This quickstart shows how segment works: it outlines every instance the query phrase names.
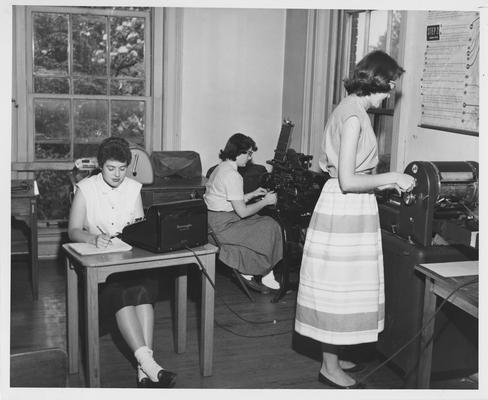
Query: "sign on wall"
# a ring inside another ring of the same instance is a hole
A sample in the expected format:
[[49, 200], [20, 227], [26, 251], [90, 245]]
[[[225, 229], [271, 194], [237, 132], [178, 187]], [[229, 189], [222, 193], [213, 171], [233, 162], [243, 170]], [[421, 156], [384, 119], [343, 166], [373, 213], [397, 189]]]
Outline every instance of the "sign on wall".
[[479, 13], [466, 11], [429, 11], [427, 19], [424, 64], [421, 81], [420, 127], [422, 127], [474, 135], [478, 135], [479, 129], [479, 62], [480, 40], [480, 24]]

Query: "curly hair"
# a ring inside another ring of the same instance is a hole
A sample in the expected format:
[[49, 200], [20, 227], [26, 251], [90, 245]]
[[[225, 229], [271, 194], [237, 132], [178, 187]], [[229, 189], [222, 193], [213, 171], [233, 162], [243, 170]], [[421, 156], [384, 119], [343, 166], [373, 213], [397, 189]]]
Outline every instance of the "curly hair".
[[128, 164], [129, 165], [131, 161], [132, 155], [129, 147], [129, 143], [124, 139], [120, 137], [110, 137], [102, 141], [98, 149], [97, 159], [100, 170], [107, 160], [113, 160]]
[[257, 151], [257, 147], [255, 142], [252, 138], [241, 133], [235, 133], [229, 138], [225, 147], [223, 150], [220, 150], [219, 158], [224, 161], [228, 159], [235, 161], [240, 154], [245, 154], [250, 148], [253, 151]]
[[344, 80], [344, 86], [348, 94], [355, 94], [359, 96], [367, 96], [376, 93], [388, 93], [391, 89], [390, 82], [399, 78], [405, 71], [393, 58], [383, 51], [378, 50], [370, 53], [360, 60], [353, 71], [352, 76]]

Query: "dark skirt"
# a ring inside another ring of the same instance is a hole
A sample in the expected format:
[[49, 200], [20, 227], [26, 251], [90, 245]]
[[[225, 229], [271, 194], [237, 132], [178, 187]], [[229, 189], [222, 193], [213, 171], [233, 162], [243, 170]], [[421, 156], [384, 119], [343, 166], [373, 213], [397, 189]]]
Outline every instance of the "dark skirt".
[[143, 304], [153, 304], [156, 302], [159, 290], [158, 278], [155, 271], [130, 271], [110, 275], [105, 283], [101, 285], [100, 298], [100, 306], [105, 313], [115, 314], [120, 309], [127, 306], [135, 306]]
[[208, 211], [208, 222], [220, 243], [219, 258], [222, 262], [244, 274], [255, 275], [266, 275], [283, 257], [283, 243], [281, 227], [274, 219], [268, 216], [255, 215], [242, 219], [234, 212], [218, 212]]

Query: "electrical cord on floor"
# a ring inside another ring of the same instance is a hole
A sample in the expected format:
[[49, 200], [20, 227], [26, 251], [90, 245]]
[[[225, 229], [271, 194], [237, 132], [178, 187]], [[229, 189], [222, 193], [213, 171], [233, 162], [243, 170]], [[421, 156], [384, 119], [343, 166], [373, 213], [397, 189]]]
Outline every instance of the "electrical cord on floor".
[[[276, 324], [279, 322], [291, 321], [293, 318], [282, 319], [278, 319], [263, 321], [255, 321], [249, 320], [243, 317], [229, 306], [221, 297], [215, 297], [218, 299], [235, 315], [240, 319], [245, 322], [251, 324]], [[240, 337], [255, 338], [261, 338], [271, 336], [275, 336], [287, 334], [293, 331], [289, 330], [285, 332], [276, 333], [272, 334], [256, 335], [246, 335], [238, 333], [222, 325], [215, 319], [215, 324], [222, 329], [227, 331], [235, 335]], [[194, 256], [198, 263], [199, 268], [204, 275], [208, 280], [216, 292], [215, 282], [213, 282], [200, 259], [200, 258], [193, 249], [186, 245], [184, 245], [185, 248], [193, 253]]]
[[[434, 313], [430, 319], [423, 325], [420, 328], [414, 335], [411, 339], [410, 339], [403, 345], [394, 353], [389, 357], [369, 372], [358, 381], [358, 383], [365, 383], [366, 379], [394, 358], [409, 345], [419, 336], [422, 332], [434, 319], [451, 296], [455, 294], [459, 290], [462, 288], [478, 281], [478, 276], [464, 283], [459, 285], [449, 293], [449, 295], [445, 297], [441, 303], [436, 309]], [[429, 337], [429, 342], [431, 339]]]
[[260, 338], [278, 336], [288, 334], [292, 332], [294, 331], [292, 330], [287, 330], [287, 331], [270, 334], [254, 335], [247, 335], [238, 333], [230, 329], [225, 327], [220, 324], [215, 319], [215, 324], [220, 328], [228, 332], [240, 337], [249, 338]]

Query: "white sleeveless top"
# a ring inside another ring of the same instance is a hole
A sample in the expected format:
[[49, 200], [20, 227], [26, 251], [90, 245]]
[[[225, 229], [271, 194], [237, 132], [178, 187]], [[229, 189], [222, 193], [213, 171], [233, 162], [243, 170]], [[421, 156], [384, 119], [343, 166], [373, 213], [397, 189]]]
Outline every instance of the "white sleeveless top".
[[339, 155], [341, 139], [344, 124], [350, 117], [355, 116], [359, 119], [360, 125], [360, 131], [357, 148], [355, 167], [355, 172], [359, 173], [371, 170], [378, 164], [377, 140], [371, 124], [370, 118], [362, 105], [358, 96], [354, 95], [349, 95], [342, 100], [332, 113], [327, 121], [321, 146], [321, 151], [319, 159], [319, 165], [322, 170], [328, 172], [332, 178], [338, 178], [338, 173]]
[[113, 235], [120, 233], [125, 226], [144, 216], [136, 205], [141, 190], [142, 184], [130, 178], [126, 177], [117, 188], [113, 188], [104, 181], [101, 173], [84, 179], [79, 182], [77, 186], [84, 196], [86, 203], [86, 213], [83, 228], [92, 234], [101, 234], [98, 226], [106, 233]]

